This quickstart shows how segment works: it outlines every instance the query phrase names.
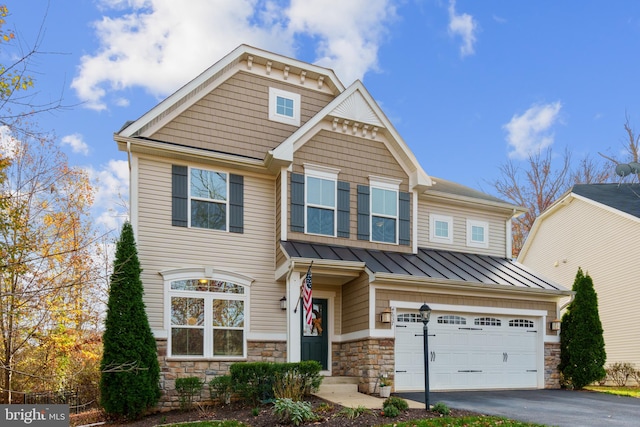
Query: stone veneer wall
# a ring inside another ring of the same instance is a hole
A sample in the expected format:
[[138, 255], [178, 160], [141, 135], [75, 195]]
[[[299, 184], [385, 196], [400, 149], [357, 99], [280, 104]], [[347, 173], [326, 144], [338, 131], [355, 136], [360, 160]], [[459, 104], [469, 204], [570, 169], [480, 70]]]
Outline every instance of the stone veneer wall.
[[560, 362], [560, 343], [544, 343], [544, 358], [545, 372], [544, 376], [545, 384], [545, 389], [557, 389], [561, 388], [560, 379], [560, 373], [558, 369], [558, 366]]
[[378, 377], [382, 374], [387, 374], [389, 378], [394, 379], [394, 339], [373, 339], [369, 338], [365, 339], [332, 344], [332, 376], [345, 376], [356, 377], [360, 379], [359, 388], [360, 392], [372, 394], [379, 391], [377, 388]]
[[[175, 378], [196, 376], [201, 378], [205, 383], [199, 400], [210, 400], [208, 381], [217, 376], [228, 374], [231, 365], [238, 362], [234, 360], [208, 360], [204, 361], [184, 360], [167, 360], [167, 339], [157, 339], [156, 342], [160, 367], [160, 386], [162, 394], [157, 408], [163, 411], [179, 408], [179, 399], [175, 389]], [[286, 362], [286, 342], [267, 342], [249, 341], [247, 345], [247, 362]]]

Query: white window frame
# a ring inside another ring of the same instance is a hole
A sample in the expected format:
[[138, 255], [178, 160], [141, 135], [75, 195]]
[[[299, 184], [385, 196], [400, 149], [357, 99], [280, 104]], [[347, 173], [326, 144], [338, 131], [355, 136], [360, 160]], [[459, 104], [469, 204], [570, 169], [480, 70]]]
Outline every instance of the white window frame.
[[[389, 244], [398, 244], [399, 234], [399, 188], [402, 181], [397, 179], [369, 176], [370, 192], [370, 204], [369, 208], [370, 228], [369, 232], [371, 242]], [[373, 188], [392, 191], [396, 193], [396, 212], [395, 216], [382, 214], [374, 214], [373, 209]], [[391, 218], [395, 220], [395, 242], [378, 241], [373, 239], [374, 215], [385, 218]]]
[[[339, 169], [332, 168], [316, 165], [305, 164], [304, 163], [305, 177], [305, 206], [304, 210], [305, 220], [305, 233], [309, 234], [322, 236], [337, 237], [337, 205], [338, 201], [337, 186]], [[309, 177], [332, 181], [334, 184], [334, 206], [314, 204], [308, 202], [309, 189], [308, 180]], [[333, 210], [334, 217], [333, 224], [333, 234], [331, 235], [316, 233], [312, 233], [308, 231], [308, 207], [314, 207]]]
[[[249, 317], [250, 289], [253, 279], [240, 274], [210, 267], [195, 267], [170, 270], [160, 272], [164, 280], [164, 328], [167, 333], [167, 357], [184, 360], [244, 360], [247, 356], [247, 337], [250, 321]], [[205, 302], [205, 313], [203, 347], [203, 355], [172, 355], [171, 297], [204, 298]], [[210, 309], [214, 300], [224, 300], [239, 300], [244, 302], [243, 341], [243, 355], [213, 355], [213, 317]], [[245, 288], [243, 294], [175, 290], [171, 289], [171, 282], [191, 279], [201, 279], [225, 281]]]
[[[271, 87], [269, 87], [269, 120], [300, 127], [300, 107], [301, 98], [300, 94], [287, 91]], [[277, 101], [278, 97], [293, 100], [293, 117], [277, 113]]]
[[[429, 225], [429, 229], [430, 241], [433, 242], [451, 244], [453, 243], [453, 217], [444, 215], [430, 213], [429, 218], [430, 220]], [[448, 225], [448, 235], [446, 238], [441, 236], [436, 236], [436, 222], [446, 222]]]
[[[488, 222], [475, 220], [467, 219], [467, 246], [473, 247], [486, 248], [490, 247], [488, 242], [489, 236], [489, 226]], [[483, 241], [474, 240], [473, 237], [473, 227], [483, 227]]]
[[[195, 228], [220, 232], [229, 232], [229, 210], [230, 184], [229, 186], [230, 175], [227, 171], [217, 170], [190, 166], [188, 169], [188, 223], [190, 228]], [[200, 170], [208, 172], [226, 174], [226, 201], [198, 197], [193, 197], [191, 193], [191, 176], [192, 170]], [[191, 200], [197, 200], [225, 205], [225, 228], [224, 230], [212, 228], [193, 226], [191, 213], [192, 207]]]

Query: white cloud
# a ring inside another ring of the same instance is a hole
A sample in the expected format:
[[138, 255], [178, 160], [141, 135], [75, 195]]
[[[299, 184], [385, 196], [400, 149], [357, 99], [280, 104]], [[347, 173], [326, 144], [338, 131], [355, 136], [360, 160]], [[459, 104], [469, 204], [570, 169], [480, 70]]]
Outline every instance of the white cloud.
[[79, 133], [75, 133], [70, 135], [64, 136], [61, 140], [62, 145], [69, 145], [74, 153], [80, 153], [85, 155], [85, 156], [89, 154], [89, 146], [83, 140], [82, 135], [78, 134]]
[[525, 159], [529, 156], [536, 153], [554, 143], [554, 135], [551, 129], [558, 120], [560, 111], [562, 106], [560, 100], [550, 104], [534, 105], [521, 115], [514, 115], [509, 122], [502, 127], [507, 131], [507, 140], [512, 149], [509, 153], [509, 158], [521, 159]]
[[460, 36], [462, 39], [462, 43], [460, 47], [460, 54], [462, 57], [475, 54], [474, 45], [476, 41], [476, 36], [475, 34], [478, 28], [477, 21], [470, 15], [466, 13], [461, 14], [457, 14], [455, 8], [455, 0], [450, 0], [448, 9], [450, 22], [448, 27], [449, 33], [453, 36]]
[[96, 191], [95, 195], [93, 208], [96, 225], [101, 227], [106, 231], [116, 231], [118, 234], [123, 222], [128, 218], [129, 173], [128, 162], [121, 160], [110, 160], [107, 164], [102, 166], [100, 170], [88, 168], [88, 172], [92, 183]]
[[0, 128], [0, 156], [7, 158], [13, 158], [17, 155], [21, 145], [20, 141], [15, 138], [12, 133], [11, 129], [7, 125], [2, 125]]
[[122, 95], [113, 93], [134, 87], [142, 87], [156, 97], [166, 96], [207, 68], [242, 43], [295, 57], [296, 37], [310, 37], [317, 41], [316, 55], [318, 64], [333, 68], [346, 84], [363, 77], [367, 71], [376, 68], [378, 48], [385, 32], [385, 23], [395, 16], [395, 9], [391, 4], [392, 0], [293, 0], [289, 2], [269, 0], [192, 0], [177, 7], [175, 0], [102, 0], [100, 6], [105, 14], [101, 20], [93, 23], [100, 46], [96, 52], [82, 57], [78, 75], [73, 79], [72, 86], [87, 108], [105, 110], [108, 104], [127, 105]]
[[[289, 20], [289, 30], [297, 34], [303, 34], [318, 38], [318, 43], [316, 48], [317, 64], [334, 69], [340, 79], [347, 85], [358, 79], [362, 79], [367, 71], [377, 69], [377, 57], [378, 49], [386, 32], [385, 24], [396, 18], [396, 10], [389, 0], [292, 0], [287, 13]], [[339, 13], [327, 13], [327, 11], [339, 11]]]

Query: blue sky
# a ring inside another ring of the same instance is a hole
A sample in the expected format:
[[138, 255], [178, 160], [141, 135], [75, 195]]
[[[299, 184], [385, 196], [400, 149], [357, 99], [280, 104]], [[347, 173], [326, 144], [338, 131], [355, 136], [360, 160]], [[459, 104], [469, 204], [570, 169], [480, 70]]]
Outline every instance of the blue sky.
[[[61, 97], [69, 108], [38, 117], [40, 128], [54, 131], [72, 166], [86, 167], [97, 180], [96, 218], [101, 225], [117, 228], [118, 193], [126, 198], [128, 192], [126, 156], [118, 151], [112, 136], [128, 120], [135, 119], [242, 43], [332, 68], [346, 86], [360, 78], [429, 174], [493, 193], [490, 183], [499, 177], [499, 167], [509, 159], [519, 163], [533, 150], [550, 145], [557, 154], [570, 147], [575, 162], [587, 154], [596, 159], [598, 151], [619, 156], [623, 149], [625, 116], [640, 129], [640, 2], [633, 0], [602, 1], [416, 0], [187, 0], [71, 0], [63, 2], [11, 0], [6, 3], [10, 10], [7, 25], [15, 29], [19, 41], [32, 46], [41, 28], [41, 53], [29, 67], [36, 83], [36, 99], [44, 102]], [[0, 54], [0, 63], [9, 64], [15, 52], [3, 45]]]

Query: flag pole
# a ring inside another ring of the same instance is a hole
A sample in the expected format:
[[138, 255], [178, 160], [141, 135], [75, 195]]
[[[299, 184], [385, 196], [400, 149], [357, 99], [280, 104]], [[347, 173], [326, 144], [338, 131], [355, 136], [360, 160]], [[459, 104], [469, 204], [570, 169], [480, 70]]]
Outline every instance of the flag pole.
[[[297, 301], [297, 303], [294, 309], [294, 313], [297, 313], [297, 308], [298, 310], [299, 303], [302, 297], [303, 289], [303, 285], [301, 282], [300, 288], [300, 292], [299, 297]], [[313, 264], [313, 260], [312, 260], [309, 266], [306, 274], [305, 277], [306, 278], [309, 273], [310, 275], [311, 268]]]

